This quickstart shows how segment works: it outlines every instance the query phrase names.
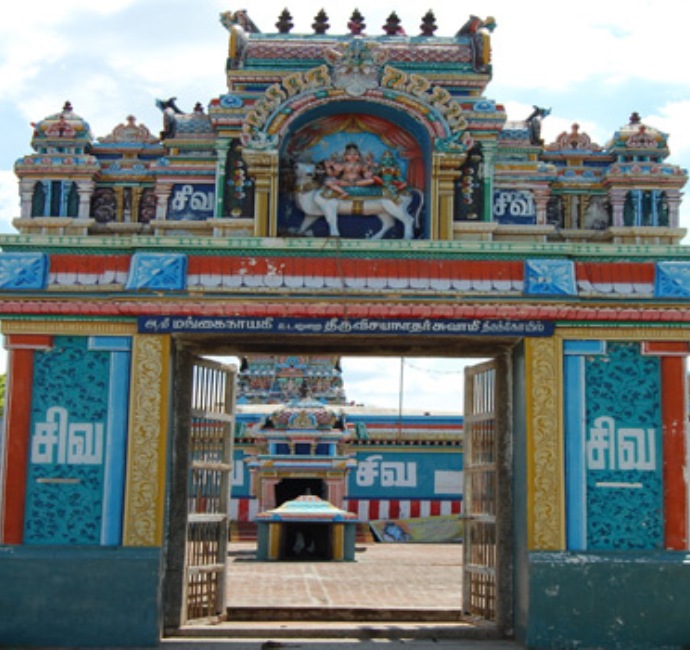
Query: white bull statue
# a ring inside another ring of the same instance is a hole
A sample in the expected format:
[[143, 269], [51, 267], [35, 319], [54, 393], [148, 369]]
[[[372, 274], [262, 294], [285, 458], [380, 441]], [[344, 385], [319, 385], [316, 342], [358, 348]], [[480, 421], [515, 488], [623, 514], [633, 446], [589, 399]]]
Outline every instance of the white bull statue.
[[[394, 226], [396, 221], [400, 221], [404, 228], [403, 239], [412, 239], [414, 234], [413, 229], [422, 207], [423, 195], [419, 190], [413, 189], [394, 199], [383, 196], [364, 196], [351, 199], [329, 196], [315, 180], [315, 165], [311, 163], [296, 163], [295, 168], [296, 177], [295, 196], [297, 206], [303, 211], [305, 216], [297, 234], [302, 235], [319, 219], [323, 217], [328, 222], [330, 236], [339, 238], [338, 215], [377, 215], [383, 227], [370, 238], [379, 240]], [[421, 198], [414, 217], [409, 214], [408, 209], [414, 198], [414, 192]]]

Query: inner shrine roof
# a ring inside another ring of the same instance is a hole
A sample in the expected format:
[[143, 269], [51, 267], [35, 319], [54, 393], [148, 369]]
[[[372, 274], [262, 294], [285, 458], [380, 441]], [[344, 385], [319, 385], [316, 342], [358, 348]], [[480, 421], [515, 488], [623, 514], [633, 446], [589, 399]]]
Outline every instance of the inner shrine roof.
[[328, 502], [313, 495], [303, 495], [291, 501], [286, 502], [274, 509], [257, 514], [255, 518], [258, 522], [269, 521], [273, 522], [282, 521], [348, 522], [357, 522], [357, 515], [338, 508]]

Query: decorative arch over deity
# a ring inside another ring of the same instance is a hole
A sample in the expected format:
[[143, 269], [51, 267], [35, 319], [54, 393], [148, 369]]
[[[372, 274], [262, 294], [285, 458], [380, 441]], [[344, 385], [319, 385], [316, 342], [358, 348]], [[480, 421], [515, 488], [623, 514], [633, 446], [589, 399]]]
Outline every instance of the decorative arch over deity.
[[[290, 74], [265, 89], [264, 96], [253, 104], [242, 127], [243, 156], [253, 171], [263, 177], [264, 195], [259, 204], [265, 207], [258, 218], [272, 235], [283, 236], [345, 237], [349, 238], [424, 239], [436, 237], [440, 217], [431, 198], [438, 195], [439, 169], [457, 171], [472, 143], [463, 107], [447, 90], [421, 75], [398, 69], [385, 63], [391, 54], [381, 44], [357, 38], [323, 52], [324, 64]], [[278, 197], [273, 196], [274, 181], [269, 176], [278, 171]], [[435, 156], [444, 157], [445, 163], [437, 166]]]

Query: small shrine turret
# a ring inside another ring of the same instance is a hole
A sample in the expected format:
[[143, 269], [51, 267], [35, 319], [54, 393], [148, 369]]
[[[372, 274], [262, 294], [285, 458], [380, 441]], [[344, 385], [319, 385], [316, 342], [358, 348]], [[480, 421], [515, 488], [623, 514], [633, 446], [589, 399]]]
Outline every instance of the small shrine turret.
[[259, 511], [268, 510], [298, 496], [309, 494], [323, 498], [338, 508], [342, 507], [346, 489], [346, 480], [349, 470], [356, 465], [354, 455], [345, 451], [342, 443], [347, 436], [344, 415], [313, 400], [306, 398], [293, 401], [271, 413], [258, 425], [254, 434], [256, 453], [248, 461], [254, 494], [259, 498]]
[[607, 188], [612, 207], [612, 225], [620, 234], [621, 240], [631, 243], [637, 242], [646, 229], [650, 229], [663, 238], [663, 229], [679, 229], [679, 208], [681, 200], [681, 190], [687, 181], [687, 172], [674, 165], [664, 162], [670, 152], [668, 145], [668, 135], [643, 123], [638, 113], [632, 113], [628, 124], [616, 131], [607, 148], [614, 160], [604, 176], [604, 184]]
[[554, 225], [563, 238], [576, 239], [581, 236], [594, 237], [592, 231], [604, 232], [610, 225], [610, 214], [608, 197], [602, 181], [606, 168], [611, 162], [611, 155], [598, 144], [592, 141], [588, 134], [580, 130], [579, 124], [574, 123], [569, 132], [563, 131], [554, 142], [545, 145], [542, 158], [554, 167], [554, 176], [547, 208], [547, 223]]
[[33, 220], [33, 230], [40, 232], [46, 223], [45, 218], [51, 218], [60, 229], [75, 234], [86, 234], [90, 221], [90, 201], [99, 167], [96, 159], [90, 152], [93, 137], [88, 123], [74, 112], [70, 102], [66, 102], [62, 110], [32, 125], [34, 129], [31, 144], [35, 152], [18, 160], [15, 165], [15, 172], [19, 178], [21, 202], [20, 220]]

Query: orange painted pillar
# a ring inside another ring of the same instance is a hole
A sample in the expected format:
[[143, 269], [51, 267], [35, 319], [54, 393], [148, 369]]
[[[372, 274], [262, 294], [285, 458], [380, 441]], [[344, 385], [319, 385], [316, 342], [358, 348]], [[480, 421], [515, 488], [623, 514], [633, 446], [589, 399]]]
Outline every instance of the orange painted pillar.
[[685, 438], [685, 429], [687, 417], [686, 398], [685, 361], [683, 357], [663, 356], [661, 360], [662, 388], [663, 453], [664, 459], [663, 477], [664, 481], [665, 524], [665, 545], [667, 549], [684, 550], [688, 549], [687, 489], [684, 473], [686, 455]]
[[686, 450], [685, 435], [688, 414], [686, 405], [687, 391], [685, 358], [690, 354], [690, 347], [687, 342], [661, 341], [643, 343], [643, 354], [660, 357], [662, 398], [661, 399], [663, 442], [663, 466], [665, 538], [665, 548], [671, 550], [686, 550], [688, 546], [688, 498], [685, 477]]
[[9, 351], [8, 379], [5, 416], [7, 424], [6, 428], [5, 461], [5, 484], [2, 493], [5, 497], [0, 542], [7, 544], [22, 544], [23, 540], [24, 519], [29, 455], [34, 351], [38, 349], [49, 349], [52, 344], [52, 336], [12, 335], [6, 338], [6, 347]]

